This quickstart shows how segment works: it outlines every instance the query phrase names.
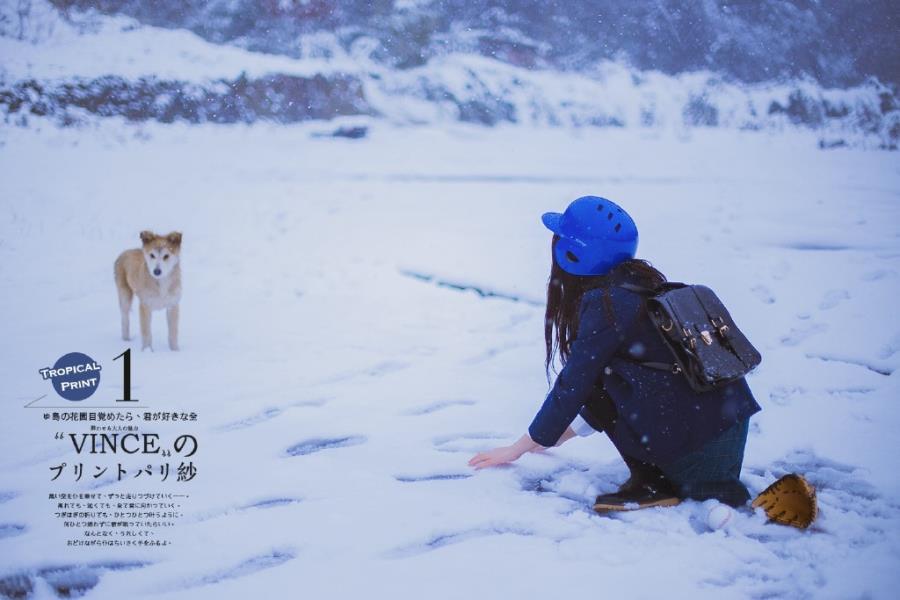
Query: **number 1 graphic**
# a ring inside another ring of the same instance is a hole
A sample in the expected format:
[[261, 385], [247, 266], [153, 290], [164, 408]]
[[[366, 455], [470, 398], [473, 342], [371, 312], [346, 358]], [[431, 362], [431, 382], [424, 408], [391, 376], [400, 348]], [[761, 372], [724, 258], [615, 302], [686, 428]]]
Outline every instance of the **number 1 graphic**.
[[113, 359], [117, 360], [124, 357], [123, 366], [123, 394], [124, 398], [115, 400], [118, 402], [136, 402], [139, 400], [131, 398], [131, 359], [130, 357], [131, 351], [130, 347]]

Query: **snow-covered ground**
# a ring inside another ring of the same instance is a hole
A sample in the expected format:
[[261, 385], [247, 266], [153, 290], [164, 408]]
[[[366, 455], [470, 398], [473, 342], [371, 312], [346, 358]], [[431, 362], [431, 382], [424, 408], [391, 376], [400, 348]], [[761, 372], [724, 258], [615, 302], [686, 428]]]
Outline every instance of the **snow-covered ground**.
[[[6, 405], [0, 439], [0, 578], [33, 584], [35, 598], [53, 597], [51, 585], [80, 585], [90, 598], [269, 598], [306, 597], [492, 598], [566, 596], [740, 598], [891, 598], [900, 580], [900, 478], [896, 473], [900, 332], [893, 305], [900, 289], [900, 170], [895, 153], [815, 149], [811, 135], [701, 130], [681, 136], [636, 131], [395, 127], [374, 121], [369, 139], [353, 141], [310, 136], [331, 126], [257, 127], [127, 126], [108, 121], [87, 129], [5, 129], [0, 150], [0, 301], [5, 349], [0, 367]], [[629, 208], [642, 232], [639, 252], [673, 278], [713, 286], [764, 357], [749, 382], [764, 410], [753, 418], [743, 478], [755, 493], [786, 472], [800, 472], [818, 487], [821, 516], [808, 532], [766, 523], [762, 514], [740, 514], [732, 528], [710, 532], [700, 503], [604, 518], [589, 510], [595, 494], [613, 490], [627, 474], [606, 436], [583, 437], [505, 468], [473, 472], [465, 463], [477, 451], [510, 442], [523, 433], [548, 389], [543, 373], [542, 298], [549, 266], [549, 236], [538, 216], [584, 194], [606, 195]], [[145, 431], [197, 433], [196, 480], [155, 487], [191, 493], [168, 550], [68, 550], [46, 494], [61, 489], [145, 490], [144, 481], [51, 484], [48, 465], [81, 460], [54, 432], [82, 429], [42, 422], [41, 411], [20, 407], [50, 388], [36, 373], [67, 351], [82, 351], [104, 363], [102, 386], [91, 402], [108, 404], [121, 387], [119, 323], [112, 262], [145, 229], [184, 231], [181, 352], [165, 348], [165, 319], [155, 314], [156, 351], [141, 353], [133, 340], [134, 395], [150, 410], [197, 411], [197, 425], [146, 427]], [[437, 285], [434, 280], [471, 285], [523, 300], [517, 302]]]

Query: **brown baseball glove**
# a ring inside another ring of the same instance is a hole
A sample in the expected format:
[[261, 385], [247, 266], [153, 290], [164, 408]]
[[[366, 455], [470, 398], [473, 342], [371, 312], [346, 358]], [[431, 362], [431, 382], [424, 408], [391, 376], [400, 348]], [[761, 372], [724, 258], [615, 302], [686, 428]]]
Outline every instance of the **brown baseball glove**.
[[801, 475], [791, 473], [784, 476], [767, 488], [756, 497], [752, 503], [753, 508], [762, 507], [771, 521], [800, 528], [807, 528], [817, 516], [817, 507], [815, 487], [808, 483]]

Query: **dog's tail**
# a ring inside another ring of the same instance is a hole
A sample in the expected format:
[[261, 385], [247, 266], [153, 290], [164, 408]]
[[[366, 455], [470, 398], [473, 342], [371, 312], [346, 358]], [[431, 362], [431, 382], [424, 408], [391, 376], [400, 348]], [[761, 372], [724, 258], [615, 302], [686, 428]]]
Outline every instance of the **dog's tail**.
[[127, 283], [125, 270], [124, 263], [124, 254], [121, 254], [116, 260], [114, 264], [114, 279], [116, 283], [117, 287], [122, 288], [123, 287], [127, 287]]
[[133, 295], [133, 291], [128, 283], [127, 279], [125, 263], [125, 255], [124, 253], [116, 259], [114, 266], [114, 278], [116, 285], [122, 310], [128, 310], [130, 306]]

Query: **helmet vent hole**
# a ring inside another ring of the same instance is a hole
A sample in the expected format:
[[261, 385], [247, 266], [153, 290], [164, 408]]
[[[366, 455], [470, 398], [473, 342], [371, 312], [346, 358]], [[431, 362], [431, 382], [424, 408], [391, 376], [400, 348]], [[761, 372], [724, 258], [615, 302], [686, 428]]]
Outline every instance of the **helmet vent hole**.
[[614, 228], [615, 232], [619, 232], [621, 228], [621, 223], [617, 223]]
[[608, 214], [608, 220], [611, 220], [613, 218], [613, 214], [611, 210]]
[[571, 262], [578, 263], [579, 261], [577, 257], [570, 251], [566, 251], [566, 258]]
[[597, 207], [597, 210], [602, 212], [604, 208], [605, 207], [601, 204], [600, 203]]

